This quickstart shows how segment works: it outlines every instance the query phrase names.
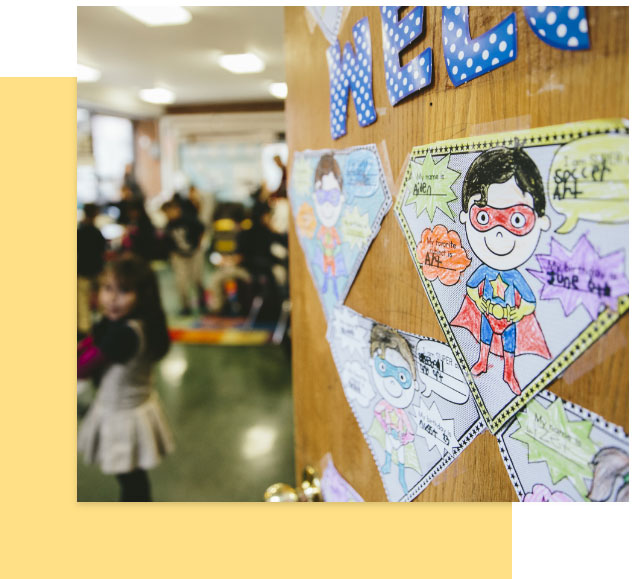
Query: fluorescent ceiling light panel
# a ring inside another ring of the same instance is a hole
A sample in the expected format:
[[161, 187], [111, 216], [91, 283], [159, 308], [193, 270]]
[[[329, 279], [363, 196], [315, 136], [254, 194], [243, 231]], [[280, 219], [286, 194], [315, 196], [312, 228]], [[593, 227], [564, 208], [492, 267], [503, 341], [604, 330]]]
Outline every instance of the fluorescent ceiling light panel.
[[288, 93], [287, 84], [284, 82], [279, 82], [275, 83], [271, 83], [269, 86], [269, 90], [270, 94], [280, 99], [285, 99]]
[[78, 82], [94, 82], [98, 81], [101, 77], [101, 72], [95, 68], [84, 65], [77, 63], [77, 78]]
[[163, 88], [152, 88], [139, 90], [139, 96], [142, 100], [154, 104], [171, 104], [175, 102], [175, 94], [170, 90]]
[[228, 54], [220, 56], [219, 61], [220, 65], [225, 69], [233, 73], [238, 74], [257, 73], [264, 70], [264, 62], [259, 57], [252, 53], [243, 53], [241, 54]]
[[185, 24], [191, 21], [192, 17], [189, 11], [182, 7], [178, 6], [124, 6], [116, 8], [149, 27], [180, 25]]

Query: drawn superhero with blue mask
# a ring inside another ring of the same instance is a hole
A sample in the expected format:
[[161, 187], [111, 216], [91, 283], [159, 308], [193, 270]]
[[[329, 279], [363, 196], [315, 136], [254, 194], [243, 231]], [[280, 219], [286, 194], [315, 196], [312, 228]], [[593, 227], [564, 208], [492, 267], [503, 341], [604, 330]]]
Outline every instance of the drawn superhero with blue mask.
[[547, 358], [551, 357], [541, 329], [535, 317], [536, 299], [534, 293], [518, 269], [534, 255], [541, 234], [552, 226], [545, 212], [545, 196], [542, 176], [532, 159], [520, 148], [497, 147], [484, 152], [475, 159], [468, 170], [463, 184], [462, 211], [458, 217], [464, 225], [468, 241], [474, 254], [483, 262], [474, 272], [467, 282], [467, 294], [461, 308], [451, 324], [468, 329], [481, 345], [479, 359], [472, 367], [471, 372], [477, 376], [488, 371], [489, 352], [503, 357], [503, 379], [515, 395], [520, 395], [521, 391], [514, 369], [515, 355], [531, 353]]
[[329, 283], [331, 282], [334, 295], [338, 299], [337, 275], [343, 275], [344, 268], [342, 257], [338, 250], [342, 242], [335, 226], [339, 219], [345, 200], [345, 195], [342, 188], [343, 183], [341, 171], [338, 163], [331, 153], [321, 156], [315, 172], [315, 183], [313, 198], [318, 219], [321, 225], [316, 235], [321, 245], [322, 257], [322, 268], [324, 279], [321, 291], [324, 295], [328, 290]]
[[370, 338], [370, 353], [373, 379], [376, 387], [382, 398], [374, 409], [374, 419], [369, 432], [378, 440], [385, 450], [385, 461], [381, 469], [382, 474], [390, 474], [393, 462], [398, 465], [398, 479], [404, 493], [408, 492], [405, 474], [406, 466], [420, 472], [416, 451], [413, 444], [415, 433], [406, 409], [412, 402], [418, 389], [416, 378], [416, 368], [411, 348], [407, 340], [394, 330], [378, 324], [372, 327]]

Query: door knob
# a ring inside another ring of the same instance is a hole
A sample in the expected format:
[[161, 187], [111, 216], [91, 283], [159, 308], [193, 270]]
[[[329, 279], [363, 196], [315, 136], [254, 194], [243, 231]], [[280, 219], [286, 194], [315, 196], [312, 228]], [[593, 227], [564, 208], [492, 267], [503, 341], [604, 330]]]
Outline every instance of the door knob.
[[304, 468], [301, 484], [296, 489], [285, 483], [276, 483], [267, 488], [264, 495], [265, 502], [322, 502], [321, 487], [320, 479], [315, 468], [309, 465]]

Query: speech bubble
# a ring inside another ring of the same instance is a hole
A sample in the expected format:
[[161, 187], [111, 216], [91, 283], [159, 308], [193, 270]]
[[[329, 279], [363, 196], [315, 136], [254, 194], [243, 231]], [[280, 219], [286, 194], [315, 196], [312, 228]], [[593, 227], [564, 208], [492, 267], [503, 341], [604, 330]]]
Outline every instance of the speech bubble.
[[356, 402], [361, 406], [368, 407], [375, 394], [374, 390], [371, 383], [371, 378], [369, 372], [363, 364], [357, 361], [347, 361], [344, 366], [341, 377], [345, 393], [348, 398]]
[[351, 152], [347, 158], [343, 180], [344, 191], [349, 195], [357, 197], [368, 197], [373, 195], [377, 189], [379, 184], [379, 166], [375, 154], [371, 151], [363, 149], [359, 149]]
[[346, 208], [341, 219], [340, 228], [345, 241], [355, 247], [360, 248], [365, 246], [371, 234], [371, 229], [369, 225], [369, 217], [367, 213], [360, 214], [358, 206]]
[[470, 261], [465, 250], [462, 246], [460, 238], [457, 232], [453, 230], [448, 230], [442, 225], [437, 225], [433, 230], [426, 228], [422, 233], [421, 239], [417, 247], [416, 255], [426, 279], [433, 281], [438, 278], [445, 285], [451, 286], [459, 281], [461, 273], [470, 265]]
[[408, 194], [404, 205], [415, 204], [417, 218], [425, 209], [431, 221], [437, 208], [454, 221], [455, 216], [448, 204], [458, 198], [451, 188], [461, 173], [448, 168], [450, 154], [436, 163], [429, 151], [421, 164], [410, 161], [411, 175], [406, 185]]
[[518, 413], [516, 417], [519, 428], [511, 437], [526, 444], [528, 448], [528, 462], [546, 461], [554, 485], [566, 477], [571, 482], [583, 498], [587, 496], [588, 490], [584, 479], [593, 479], [591, 461], [599, 447], [591, 440], [590, 435], [593, 423], [587, 420], [569, 421], [564, 411], [562, 401], [557, 398], [546, 410], [537, 400], [531, 400], [524, 410]]
[[425, 389], [422, 394], [428, 397], [433, 391], [444, 399], [456, 404], [462, 404], [466, 402], [470, 393], [468, 386], [450, 348], [445, 344], [428, 340], [420, 340], [417, 345], [416, 352], [417, 374]]
[[628, 134], [608, 134], [584, 137], [563, 145], [556, 153], [551, 165], [547, 193], [553, 208], [566, 217], [565, 221], [555, 232], [560, 233], [567, 233], [573, 229], [579, 220], [591, 221], [601, 223], [614, 223], [627, 222], [629, 217], [628, 210]]
[[618, 298], [629, 293], [628, 279], [625, 275], [625, 255], [622, 249], [601, 257], [583, 233], [571, 251], [563, 247], [559, 242], [552, 238], [550, 242], [550, 253], [535, 256], [541, 268], [539, 271], [528, 269], [531, 274], [543, 283], [540, 298], [544, 300], [555, 299], [559, 300], [566, 316], [570, 315], [582, 303], [593, 321], [599, 314], [601, 307], [605, 306], [615, 311], [618, 305]]
[[461, 446], [454, 433], [454, 419], [442, 419], [435, 401], [428, 407], [424, 399], [420, 398], [418, 406], [413, 406], [414, 413], [417, 424], [417, 428], [416, 435], [422, 437], [426, 440], [429, 451], [436, 446], [442, 457], [446, 453], [451, 453], [453, 449]]
[[356, 315], [346, 308], [337, 306], [333, 311], [333, 316], [331, 324], [332, 331], [330, 335], [334, 347], [345, 356], [351, 356], [368, 355], [369, 334], [369, 330], [360, 325], [361, 321]]
[[310, 196], [314, 188], [313, 175], [313, 170], [308, 160], [302, 157], [298, 157], [295, 161], [292, 172], [292, 182], [294, 194], [298, 197]]
[[305, 201], [300, 207], [296, 217], [296, 222], [300, 235], [307, 238], [313, 238], [317, 227], [317, 223], [313, 207]]

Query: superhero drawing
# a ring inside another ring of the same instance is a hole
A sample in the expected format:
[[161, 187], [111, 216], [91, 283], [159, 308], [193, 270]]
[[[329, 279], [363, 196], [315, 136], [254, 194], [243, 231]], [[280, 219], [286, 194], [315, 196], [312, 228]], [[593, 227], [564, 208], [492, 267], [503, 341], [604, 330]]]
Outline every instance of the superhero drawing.
[[468, 329], [480, 345], [479, 358], [470, 369], [476, 377], [487, 372], [490, 353], [503, 358], [504, 366], [503, 379], [516, 396], [522, 393], [515, 372], [515, 357], [524, 354], [532, 354], [551, 359], [551, 355], [535, 315], [536, 299], [534, 293], [518, 269], [533, 256], [543, 231], [549, 230], [551, 223], [545, 212], [546, 200], [542, 178], [538, 168], [522, 148], [497, 147], [483, 152], [472, 163], [466, 174], [462, 191], [462, 209], [459, 218], [465, 229], [468, 241], [474, 253], [482, 262], [467, 281], [467, 293], [460, 309], [450, 324]]
[[339, 250], [342, 243], [336, 225], [341, 214], [346, 197], [343, 191], [343, 177], [338, 163], [333, 154], [325, 154], [320, 159], [315, 172], [313, 198], [318, 220], [320, 224], [316, 237], [320, 244], [321, 250], [320, 260], [323, 276], [322, 294], [326, 294], [331, 287], [335, 297], [340, 298], [337, 283], [337, 277], [346, 273], [343, 257]]
[[418, 389], [414, 359], [411, 348], [407, 341], [396, 331], [381, 325], [374, 325], [370, 334], [370, 351], [373, 381], [382, 398], [374, 408], [374, 418], [369, 432], [385, 448], [385, 461], [381, 469], [382, 474], [390, 474], [393, 463], [397, 464], [399, 481], [404, 493], [408, 492], [405, 476], [406, 466], [420, 472], [420, 468], [414, 443], [415, 433], [406, 409], [410, 406]]

